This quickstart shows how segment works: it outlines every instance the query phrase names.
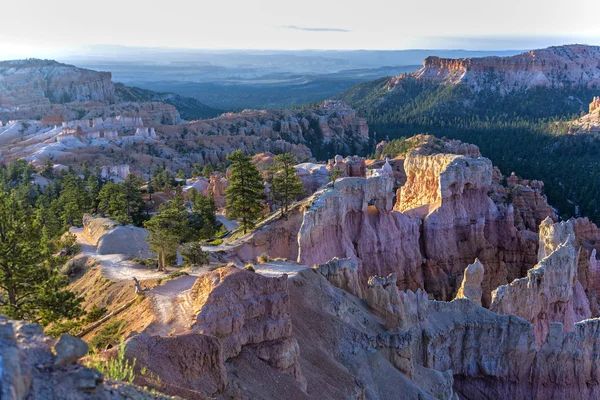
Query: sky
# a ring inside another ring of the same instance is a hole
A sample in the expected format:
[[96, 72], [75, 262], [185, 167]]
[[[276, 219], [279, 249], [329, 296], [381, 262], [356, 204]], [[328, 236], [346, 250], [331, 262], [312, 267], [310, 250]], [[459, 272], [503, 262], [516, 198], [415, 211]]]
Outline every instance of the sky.
[[525, 49], [572, 43], [600, 44], [600, 3], [596, 0], [430, 0], [426, 1], [386, 0], [210, 0], [171, 0], [167, 1], [135, 0], [104, 0], [100, 2], [84, 2], [80, 0], [1, 0], [0, 59], [31, 57], [51, 57], [75, 52], [87, 46], [100, 44], [106, 45], [210, 49], [416, 49], [455, 49], [480, 50]]

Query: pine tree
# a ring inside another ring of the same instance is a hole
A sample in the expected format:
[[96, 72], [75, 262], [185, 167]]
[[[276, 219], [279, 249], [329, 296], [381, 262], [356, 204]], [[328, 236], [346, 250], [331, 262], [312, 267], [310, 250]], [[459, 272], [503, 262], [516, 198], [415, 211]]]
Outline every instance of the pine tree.
[[275, 202], [281, 203], [282, 216], [287, 216], [288, 208], [291, 203], [301, 196], [305, 192], [304, 187], [296, 172], [295, 165], [298, 159], [289, 153], [286, 153], [275, 156], [274, 160], [274, 164], [272, 168], [272, 176], [270, 180], [272, 194]]
[[238, 219], [241, 227], [245, 233], [254, 227], [263, 209], [261, 201], [264, 197], [264, 187], [260, 173], [256, 167], [251, 162], [251, 158], [243, 154], [241, 150], [237, 150], [226, 157], [231, 163], [231, 173], [229, 181], [230, 185], [225, 191], [226, 207], [232, 218]]
[[25, 208], [16, 198], [14, 194], [0, 189], [0, 312], [11, 318], [37, 322], [44, 325], [62, 318], [74, 318], [84, 314], [79, 304], [84, 300], [66, 289], [69, 280], [57, 272], [56, 263], [48, 246], [46, 231], [30, 209]]
[[161, 205], [158, 213], [153, 216], [150, 220], [145, 222], [144, 225], [149, 232], [147, 240], [150, 245], [151, 250], [157, 254], [158, 258], [158, 269], [164, 271], [175, 255], [180, 244], [188, 232], [188, 213], [182, 197], [178, 196], [175, 199], [166, 204]]
[[199, 238], [204, 240], [212, 238], [220, 225], [217, 220], [215, 213], [216, 209], [213, 198], [205, 196], [199, 193], [194, 196], [192, 208], [193, 213], [190, 217], [190, 227], [196, 231]]
[[142, 223], [144, 203], [142, 196], [141, 187], [143, 185], [143, 181], [135, 175], [129, 173], [121, 186], [123, 191], [126, 204], [126, 212], [128, 217], [136, 224]]
[[109, 181], [101, 189], [98, 196], [98, 207], [102, 212], [105, 215], [117, 221], [122, 224], [128, 224], [133, 222], [127, 213], [127, 201], [125, 193], [120, 184], [110, 181]]
[[83, 214], [89, 211], [90, 207], [90, 200], [87, 192], [84, 187], [83, 183], [79, 177], [73, 172], [69, 172], [62, 178], [62, 187], [59, 202], [62, 208], [62, 217], [63, 221], [67, 226], [80, 225], [82, 220]]

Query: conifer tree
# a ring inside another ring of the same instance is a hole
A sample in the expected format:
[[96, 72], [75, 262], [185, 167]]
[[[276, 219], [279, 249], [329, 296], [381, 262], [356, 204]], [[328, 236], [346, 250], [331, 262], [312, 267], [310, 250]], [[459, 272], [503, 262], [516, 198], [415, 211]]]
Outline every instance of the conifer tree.
[[237, 150], [226, 157], [231, 163], [231, 174], [229, 180], [230, 186], [225, 190], [226, 207], [231, 217], [238, 220], [243, 231], [245, 233], [254, 227], [263, 209], [261, 200], [265, 197], [264, 192], [264, 185], [259, 171], [251, 162], [251, 158], [243, 154], [241, 150]]
[[289, 153], [285, 153], [276, 156], [274, 159], [274, 164], [272, 168], [272, 174], [270, 179], [271, 189], [274, 201], [281, 204], [282, 216], [287, 216], [289, 205], [304, 193], [304, 187], [296, 172], [295, 165], [297, 161], [296, 157]]
[[23, 319], [45, 325], [63, 318], [74, 318], [83, 314], [80, 304], [83, 300], [66, 289], [69, 280], [57, 272], [55, 260], [48, 246], [46, 231], [31, 209], [27, 208], [18, 201], [15, 194], [0, 189], [0, 313], [15, 319]]
[[145, 222], [144, 225], [149, 232], [147, 240], [153, 252], [157, 253], [159, 270], [164, 271], [176, 254], [180, 244], [188, 232], [188, 213], [181, 196], [176, 196], [173, 200], [166, 204], [161, 205], [158, 213], [153, 216], [150, 220]]

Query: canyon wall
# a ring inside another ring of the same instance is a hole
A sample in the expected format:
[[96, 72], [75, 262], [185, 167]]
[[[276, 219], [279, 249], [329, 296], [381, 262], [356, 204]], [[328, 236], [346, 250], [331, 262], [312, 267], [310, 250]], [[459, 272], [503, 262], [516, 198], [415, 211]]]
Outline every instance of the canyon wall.
[[[583, 45], [567, 45], [529, 51], [517, 55], [504, 57], [489, 57], [454, 59], [449, 59], [432, 56], [425, 59], [422, 68], [410, 74], [409, 77], [428, 82], [439, 83], [446, 85], [465, 84], [476, 91], [492, 88], [502, 95], [514, 91], [536, 87], [567, 87], [571, 85], [583, 85], [589, 87], [600, 84], [600, 73], [598, 69], [600, 52], [600, 47]], [[405, 76], [399, 76], [388, 81], [388, 85], [391, 89], [404, 81]]]

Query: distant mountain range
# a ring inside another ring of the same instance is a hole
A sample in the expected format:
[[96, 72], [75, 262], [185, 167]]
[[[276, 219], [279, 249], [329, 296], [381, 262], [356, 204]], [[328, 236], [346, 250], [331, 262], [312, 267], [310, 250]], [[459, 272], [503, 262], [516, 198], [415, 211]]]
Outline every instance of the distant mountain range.
[[184, 119], [195, 119], [217, 116], [221, 111], [209, 107], [194, 99], [170, 93], [156, 93], [149, 90], [128, 87], [124, 85], [113, 83], [111, 72], [99, 72], [49, 60], [28, 59], [0, 62], [0, 116], [11, 119], [24, 118], [40, 119], [44, 114], [72, 114], [75, 108], [82, 109], [81, 103], [94, 103], [82, 108], [84, 113], [89, 108], [99, 108], [134, 102], [142, 103], [153, 102], [160, 102], [174, 106]]

